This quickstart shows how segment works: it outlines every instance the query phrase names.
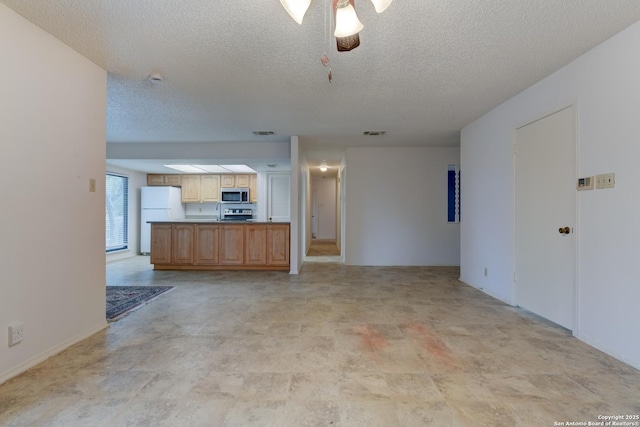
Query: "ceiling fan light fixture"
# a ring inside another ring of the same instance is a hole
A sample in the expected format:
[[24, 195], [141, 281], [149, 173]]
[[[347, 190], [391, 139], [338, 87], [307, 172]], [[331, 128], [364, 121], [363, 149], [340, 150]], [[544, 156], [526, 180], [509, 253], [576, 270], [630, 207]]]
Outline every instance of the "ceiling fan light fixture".
[[282, 5], [288, 13], [297, 23], [301, 25], [305, 14], [309, 7], [312, 0], [280, 0]]
[[363, 25], [360, 21], [350, 0], [338, 0], [336, 7], [336, 16], [335, 20], [336, 24], [335, 29], [334, 36], [340, 38], [351, 36], [358, 33], [363, 29]]
[[388, 8], [392, 1], [393, 0], [371, 0], [377, 13], [381, 13]]

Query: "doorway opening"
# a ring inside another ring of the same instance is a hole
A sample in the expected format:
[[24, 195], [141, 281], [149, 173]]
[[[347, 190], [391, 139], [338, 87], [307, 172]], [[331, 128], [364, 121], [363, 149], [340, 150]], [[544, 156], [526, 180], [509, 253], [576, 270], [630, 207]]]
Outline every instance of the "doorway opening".
[[338, 199], [338, 190], [337, 186], [339, 181], [336, 176], [323, 176], [311, 176], [311, 241], [306, 256], [306, 261], [315, 262], [340, 262], [340, 249], [337, 238], [338, 220], [338, 211], [337, 207]]

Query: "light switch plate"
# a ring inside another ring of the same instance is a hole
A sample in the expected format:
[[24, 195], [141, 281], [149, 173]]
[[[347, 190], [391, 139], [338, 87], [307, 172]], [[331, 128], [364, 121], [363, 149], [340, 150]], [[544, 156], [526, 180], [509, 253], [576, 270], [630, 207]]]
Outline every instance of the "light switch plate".
[[94, 179], [89, 179], [89, 191], [91, 192], [95, 192], [96, 190], [96, 180]]
[[615, 184], [615, 173], [607, 173], [609, 174], [604, 174], [596, 175], [596, 188], [599, 189], [614, 188]]

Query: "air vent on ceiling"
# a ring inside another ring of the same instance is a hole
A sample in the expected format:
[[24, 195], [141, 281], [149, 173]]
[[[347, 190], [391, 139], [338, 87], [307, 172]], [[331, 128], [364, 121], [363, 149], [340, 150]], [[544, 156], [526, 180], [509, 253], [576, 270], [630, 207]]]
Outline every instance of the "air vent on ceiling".
[[265, 130], [257, 130], [252, 132], [254, 135], [261, 136], [270, 136], [275, 135], [275, 131]]
[[366, 136], [382, 136], [386, 134], [386, 131], [365, 131], [362, 133]]
[[269, 168], [275, 168], [279, 165], [275, 164], [267, 164], [266, 166]]

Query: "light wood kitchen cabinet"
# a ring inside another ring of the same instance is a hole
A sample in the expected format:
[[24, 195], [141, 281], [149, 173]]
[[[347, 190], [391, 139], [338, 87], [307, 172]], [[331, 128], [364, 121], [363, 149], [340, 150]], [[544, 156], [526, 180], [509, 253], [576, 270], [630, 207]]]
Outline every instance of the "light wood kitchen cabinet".
[[183, 203], [217, 202], [219, 201], [220, 188], [220, 175], [182, 175], [182, 194], [181, 198]]
[[220, 226], [216, 224], [198, 224], [196, 227], [195, 255], [194, 265], [215, 265], [219, 264], [219, 231]]
[[147, 185], [151, 186], [164, 185], [164, 175], [158, 174], [148, 174], [147, 177]]
[[194, 224], [173, 224], [172, 237], [172, 264], [193, 264], [194, 260]]
[[249, 175], [235, 175], [235, 187], [238, 188], [248, 188], [250, 183]]
[[172, 264], [172, 259], [171, 255], [172, 251], [172, 224], [151, 224], [151, 241], [150, 264]]
[[253, 174], [249, 176], [249, 187], [250, 199], [251, 203], [257, 203], [258, 199], [257, 184], [257, 174]]
[[195, 203], [200, 202], [201, 196], [201, 179], [200, 175], [182, 175], [182, 184], [181, 199], [182, 203]]
[[267, 265], [267, 224], [251, 224], [245, 226], [244, 258], [247, 265]]
[[189, 223], [187, 220], [178, 222], [151, 223], [151, 262], [156, 270], [263, 270], [286, 271], [290, 268], [289, 223], [228, 223], [206, 222]]
[[220, 175], [201, 175], [201, 202], [218, 202], [220, 197]]
[[244, 264], [244, 224], [225, 224], [220, 226], [220, 251], [220, 265], [240, 265]]
[[236, 187], [235, 182], [235, 175], [231, 174], [222, 174], [221, 177], [221, 182], [220, 184], [222, 188], [234, 188]]
[[168, 174], [170, 175], [165, 175], [163, 176], [165, 185], [174, 186], [182, 186], [181, 181], [182, 175], [176, 174]]
[[267, 246], [266, 253], [267, 255], [266, 264], [271, 266], [280, 265], [284, 265], [288, 266], [290, 263], [290, 228], [289, 224], [269, 224], [267, 227]]
[[220, 183], [221, 188], [251, 188], [252, 183], [252, 179], [256, 179], [254, 184], [257, 188], [257, 174], [222, 174]]
[[181, 179], [182, 175], [178, 174], [147, 174], [147, 186], [181, 186]]

